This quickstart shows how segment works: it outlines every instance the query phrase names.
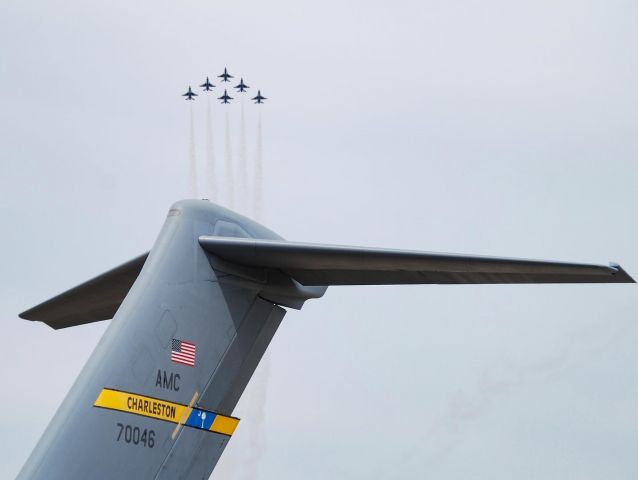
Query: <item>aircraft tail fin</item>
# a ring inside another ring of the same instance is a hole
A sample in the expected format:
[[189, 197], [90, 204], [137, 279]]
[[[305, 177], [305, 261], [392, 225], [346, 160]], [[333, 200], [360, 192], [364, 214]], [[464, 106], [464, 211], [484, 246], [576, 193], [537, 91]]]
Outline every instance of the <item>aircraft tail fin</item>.
[[55, 329], [115, 317], [108, 328], [19, 475], [18, 479], [45, 480], [52, 478], [79, 479], [90, 478], [130, 478], [152, 480], [183, 478], [208, 478], [239, 422], [231, 414], [287, 311], [282, 306], [300, 308], [307, 299], [321, 296], [328, 285], [424, 283], [501, 283], [634, 282], [619, 266], [573, 264], [288, 242], [257, 223], [209, 202], [186, 200], [174, 204], [151, 251], [21, 314], [23, 318], [44, 321]]
[[174, 204], [150, 253], [125, 264], [22, 314], [26, 318], [44, 321], [55, 328], [113, 317], [112, 321], [17, 478], [27, 480], [102, 478], [131, 478], [149, 480], [170, 480], [178, 478], [208, 478], [238, 425], [238, 419], [232, 416], [233, 410], [286, 313], [284, 308], [261, 297], [257, 284], [215, 269], [206, 253], [198, 244], [198, 237], [221, 231], [242, 235], [269, 235], [267, 229], [209, 202], [187, 200]]

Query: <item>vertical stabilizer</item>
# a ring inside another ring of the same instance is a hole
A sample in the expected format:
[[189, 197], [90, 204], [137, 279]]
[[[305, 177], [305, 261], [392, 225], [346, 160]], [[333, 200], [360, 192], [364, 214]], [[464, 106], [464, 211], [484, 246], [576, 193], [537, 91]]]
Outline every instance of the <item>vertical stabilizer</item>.
[[277, 238], [273, 233], [245, 218], [204, 201], [183, 201], [174, 205], [144, 266], [103, 337], [18, 477], [22, 479], [103, 479], [124, 478], [147, 479], [201, 479], [209, 476], [239, 422], [231, 416], [233, 410], [285, 313], [281, 307], [261, 298], [259, 283], [238, 279], [229, 273], [216, 271], [198, 241], [200, 235], [222, 235]]

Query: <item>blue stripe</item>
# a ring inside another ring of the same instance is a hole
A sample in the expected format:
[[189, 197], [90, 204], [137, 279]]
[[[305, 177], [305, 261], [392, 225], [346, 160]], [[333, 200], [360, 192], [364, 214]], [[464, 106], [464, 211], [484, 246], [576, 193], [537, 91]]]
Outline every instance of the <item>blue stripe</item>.
[[185, 423], [185, 425], [196, 428], [205, 430], [209, 430], [217, 414], [210, 412], [194, 408]]

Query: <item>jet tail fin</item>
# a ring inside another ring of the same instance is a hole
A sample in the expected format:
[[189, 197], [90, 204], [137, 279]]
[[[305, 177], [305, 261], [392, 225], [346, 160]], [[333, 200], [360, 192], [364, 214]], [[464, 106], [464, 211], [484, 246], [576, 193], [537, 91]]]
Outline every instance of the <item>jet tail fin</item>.
[[[98, 478], [125, 478], [167, 480], [179, 478], [209, 478], [238, 422], [231, 414], [286, 313], [285, 307], [300, 308], [307, 299], [320, 297], [328, 285], [391, 283], [499, 283], [634, 282], [620, 267], [533, 261], [287, 242], [257, 223], [206, 201], [186, 200], [174, 204], [151, 251], [21, 314], [22, 318], [44, 321], [55, 329], [115, 317], [17, 478], [30, 480], [71, 479]], [[215, 235], [223, 232], [248, 238], [222, 237]]]
[[495, 284], [518, 283], [636, 283], [619, 265], [602, 265], [567, 263], [412, 251], [328, 245], [271, 240], [201, 236], [199, 242], [209, 253], [236, 264], [282, 271], [303, 285], [434, 284]]
[[23, 312], [19, 316], [25, 320], [41, 321], [55, 329], [59, 329], [113, 318], [117, 310], [139, 274], [148, 256], [148, 252], [133, 259], [36, 306]]

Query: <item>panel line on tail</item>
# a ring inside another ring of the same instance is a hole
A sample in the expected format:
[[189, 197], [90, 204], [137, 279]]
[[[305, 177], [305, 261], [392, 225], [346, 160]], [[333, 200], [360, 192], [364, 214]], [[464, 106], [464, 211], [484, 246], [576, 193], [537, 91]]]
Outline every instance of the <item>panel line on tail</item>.
[[194, 403], [198, 400], [199, 396], [199, 392], [195, 391], [188, 405], [188, 409], [184, 413], [178, 422], [178, 423], [171, 435], [171, 439], [175, 440], [176, 437], [182, 426], [185, 422], [188, 416], [187, 411], [190, 415], [190, 411]]

